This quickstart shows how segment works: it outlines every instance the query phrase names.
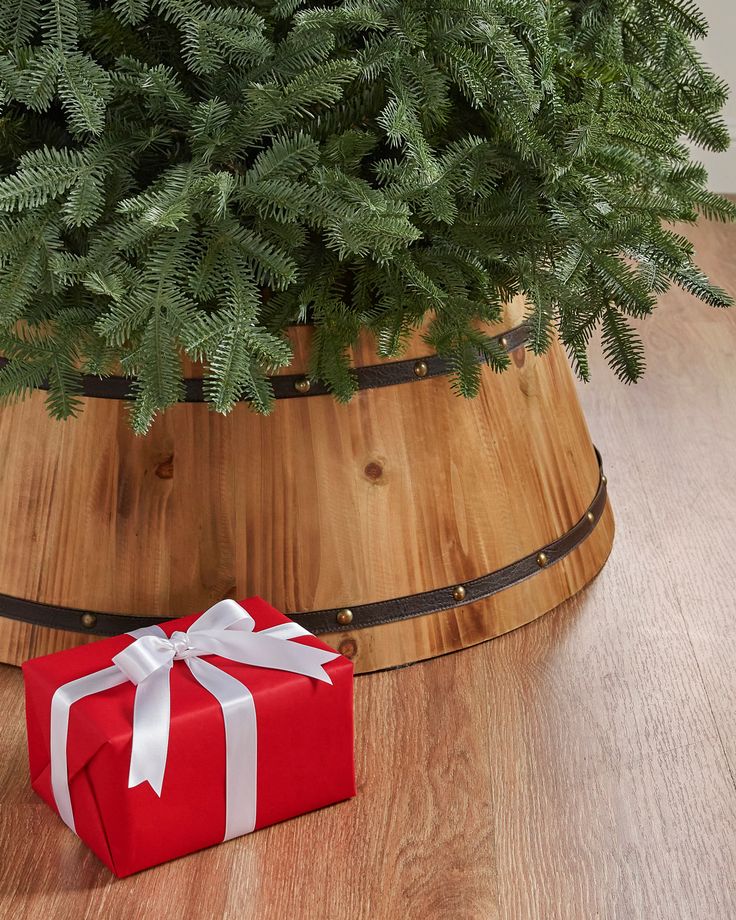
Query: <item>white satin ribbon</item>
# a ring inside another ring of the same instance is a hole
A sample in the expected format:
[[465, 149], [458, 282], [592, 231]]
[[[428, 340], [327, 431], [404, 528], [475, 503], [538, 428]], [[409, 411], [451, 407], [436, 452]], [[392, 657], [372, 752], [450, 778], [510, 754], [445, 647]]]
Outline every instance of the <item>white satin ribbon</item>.
[[132, 748], [128, 788], [147, 781], [160, 797], [167, 762], [170, 716], [169, 676], [175, 661], [184, 660], [194, 678], [217, 699], [222, 711], [225, 729], [226, 769], [226, 815], [225, 840], [252, 831], [255, 825], [257, 793], [257, 731], [255, 707], [251, 693], [241, 682], [200, 656], [217, 655], [247, 664], [293, 672], [331, 683], [323, 665], [340, 656], [334, 652], [284, 641], [311, 633], [291, 621], [254, 633], [255, 621], [243, 607], [231, 600], [221, 601], [202, 614], [186, 632], [174, 632], [170, 638], [156, 625], [128, 633], [136, 640], [112, 659], [114, 665], [63, 685], [55, 691], [51, 705], [50, 753], [52, 790], [62, 819], [75, 832], [69, 785], [67, 751], [70, 706], [80, 699], [129, 681], [137, 685], [134, 704]]

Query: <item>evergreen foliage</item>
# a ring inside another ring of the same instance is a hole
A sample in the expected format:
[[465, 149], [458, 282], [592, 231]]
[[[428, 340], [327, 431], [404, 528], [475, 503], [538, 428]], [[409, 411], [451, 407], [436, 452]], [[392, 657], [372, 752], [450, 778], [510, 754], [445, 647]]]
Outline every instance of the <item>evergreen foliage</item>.
[[290, 360], [284, 327], [309, 317], [317, 324], [311, 369], [344, 401], [355, 390], [346, 352], [362, 328], [373, 330], [381, 354], [398, 354], [409, 331], [430, 314], [428, 345], [452, 359], [457, 390], [471, 396], [478, 388], [477, 352], [500, 371], [508, 359], [477, 327], [479, 321], [496, 321], [504, 300], [521, 291], [530, 303], [531, 348], [542, 352], [556, 327], [579, 373], [587, 378], [586, 347], [598, 328], [611, 366], [627, 382], [643, 371], [642, 347], [631, 321], [651, 313], [659, 295], [674, 283], [717, 307], [730, 302], [693, 264], [691, 245], [671, 228], [672, 221], [734, 217], [734, 205], [706, 191], [706, 173], [690, 161], [685, 137], [716, 151], [727, 147], [728, 135], [719, 115], [727, 88], [702, 62], [692, 42], [706, 33], [706, 23], [692, 0], [338, 0], [321, 4], [292, 0], [0, 0], [3, 33], [0, 66], [0, 352], [13, 359], [0, 373], [0, 393], [16, 396], [48, 379], [50, 412], [61, 418], [76, 412], [81, 373], [109, 374], [118, 362], [135, 381], [134, 426], [140, 431], [182, 395], [181, 355], [205, 362], [208, 399], [222, 413], [244, 396], [265, 413], [273, 399], [266, 374]]

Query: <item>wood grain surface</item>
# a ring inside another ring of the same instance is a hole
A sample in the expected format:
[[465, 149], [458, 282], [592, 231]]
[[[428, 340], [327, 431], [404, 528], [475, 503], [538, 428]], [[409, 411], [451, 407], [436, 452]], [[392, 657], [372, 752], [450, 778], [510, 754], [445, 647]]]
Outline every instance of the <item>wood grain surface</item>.
[[[452, 587], [509, 565], [565, 534], [584, 515], [598, 487], [599, 470], [563, 348], [556, 342], [543, 357], [517, 348], [506, 374], [482, 367], [480, 396], [474, 400], [457, 399], [446, 376], [358, 392], [347, 406], [326, 395], [278, 401], [271, 416], [263, 417], [241, 403], [227, 419], [202, 404], [179, 404], [157, 422], [145, 440], [131, 433], [122, 401], [88, 398], [79, 419], [63, 425], [47, 417], [43, 392], [0, 410], [0, 518], [13, 522], [13, 540], [0, 555], [0, 594], [88, 611], [171, 617], [202, 610], [226, 596], [241, 599], [258, 593], [284, 613], [346, 608], [447, 587], [447, 607], [452, 607]], [[508, 631], [550, 610], [597, 575], [614, 539], [610, 507], [592, 536], [557, 564], [486, 601], [396, 623], [329, 635], [324, 638], [352, 658], [356, 673], [386, 668], [456, 650]], [[0, 662], [12, 663], [92, 639], [92, 633], [65, 632], [0, 617]], [[312, 329], [303, 326], [291, 329], [296, 358], [289, 372], [303, 372]], [[352, 353], [356, 367], [377, 362], [375, 341], [364, 334]], [[520, 324], [527, 309], [522, 299], [514, 301], [493, 335]], [[406, 351], [408, 359], [428, 354], [418, 330]]]
[[[20, 672], [0, 667], [0, 916], [35, 920], [79, 918], [226, 920], [425, 920], [732, 920], [736, 915], [736, 614], [734, 567], [736, 539], [736, 312], [715, 312], [674, 291], [642, 329], [648, 345], [649, 375], [636, 388], [618, 385], [595, 357], [593, 386], [580, 389], [594, 439], [604, 452], [619, 533], [609, 563], [588, 589], [536, 622], [485, 645], [407, 668], [356, 679], [356, 747], [360, 795], [354, 800], [117, 882], [32, 794], [27, 779]], [[703, 264], [729, 289], [736, 292], [736, 229], [704, 224], [693, 234]]]

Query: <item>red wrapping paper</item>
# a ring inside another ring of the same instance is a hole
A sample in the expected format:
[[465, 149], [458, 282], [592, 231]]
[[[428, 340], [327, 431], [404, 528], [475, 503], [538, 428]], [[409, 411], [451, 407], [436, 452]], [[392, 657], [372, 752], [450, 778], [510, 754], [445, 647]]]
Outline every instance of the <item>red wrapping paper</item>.
[[[147, 782], [128, 789], [135, 686], [128, 682], [77, 701], [71, 708], [67, 749], [70, 790], [77, 834], [115, 874], [122, 877], [223, 841], [225, 825], [225, 741], [222, 711], [216, 699], [195, 680], [183, 662], [176, 662], [171, 672], [171, 719], [167, 765], [160, 799]], [[243, 664], [213, 655], [205, 659], [240, 680], [253, 693], [257, 724], [257, 829], [355, 796], [353, 748], [352, 662], [341, 656], [323, 665], [333, 685], [296, 674]], [[124, 635], [27, 661], [23, 666], [31, 779], [34, 790], [57, 812], [50, 779], [50, 713], [53, 694], [60, 685], [110, 666], [112, 657], [135, 640]], [[249, 598], [241, 604], [254, 617], [256, 631], [287, 622], [287, 618], [259, 598]], [[167, 635], [190, 628], [198, 614], [160, 624]], [[319, 639], [310, 635], [289, 640], [327, 649]]]

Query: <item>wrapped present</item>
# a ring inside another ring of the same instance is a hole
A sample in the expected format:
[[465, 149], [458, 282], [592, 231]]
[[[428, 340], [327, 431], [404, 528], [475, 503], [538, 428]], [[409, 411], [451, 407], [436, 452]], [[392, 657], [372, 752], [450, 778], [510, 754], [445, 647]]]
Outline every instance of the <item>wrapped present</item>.
[[188, 617], [32, 660], [23, 665], [32, 787], [117, 875], [124, 876], [354, 795], [352, 684], [352, 663], [256, 597], [243, 602], [221, 601], [200, 616]]

